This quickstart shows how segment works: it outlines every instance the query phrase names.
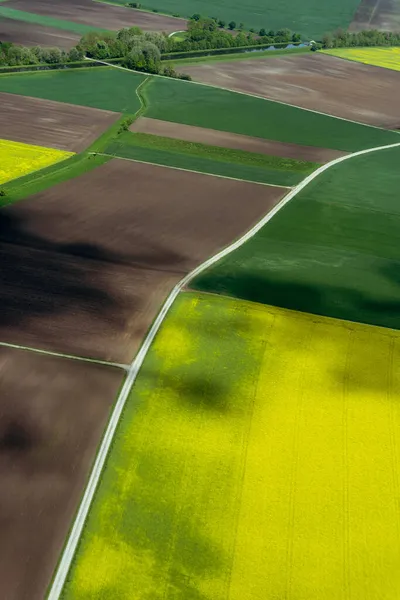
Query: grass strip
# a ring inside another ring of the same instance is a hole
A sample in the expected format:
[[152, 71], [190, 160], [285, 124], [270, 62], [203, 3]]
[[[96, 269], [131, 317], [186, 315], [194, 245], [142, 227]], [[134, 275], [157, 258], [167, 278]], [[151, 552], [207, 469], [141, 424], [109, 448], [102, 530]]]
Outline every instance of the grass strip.
[[304, 178], [304, 173], [270, 169], [246, 164], [230, 163], [194, 155], [180, 153], [152, 147], [143, 147], [117, 140], [112, 142], [105, 148], [105, 153], [113, 156], [166, 166], [184, 169], [206, 174], [223, 176], [252, 182], [285, 186], [294, 186]]
[[82, 175], [109, 161], [111, 157], [103, 156], [98, 154], [94, 155], [93, 153], [102, 152], [112, 140], [118, 139], [121, 131], [121, 127], [128, 117], [124, 114], [83, 152], [49, 167], [36, 171], [31, 174], [13, 180], [1, 186], [1, 190], [6, 194], [0, 197], [0, 207], [8, 205], [49, 188], [55, 185]]
[[181, 154], [187, 154], [211, 159], [217, 161], [268, 168], [276, 170], [302, 172], [300, 173], [309, 174], [321, 165], [310, 162], [292, 159], [228, 148], [187, 141], [166, 137], [143, 133], [128, 133], [121, 136], [120, 141], [144, 148], [150, 148], [164, 150]]
[[85, 34], [94, 31], [107, 31], [104, 29], [88, 25], [81, 24], [48, 16], [42, 15], [10, 8], [6, 6], [0, 6], [0, 16], [10, 19], [59, 29], [72, 32], [83, 36]]
[[286, 50], [268, 50], [262, 51], [240, 52], [236, 54], [197, 57], [193, 58], [174, 59], [163, 61], [163, 64], [173, 64], [177, 66], [188, 64], [205, 63], [218, 61], [219, 62], [224, 62], [238, 60], [245, 60], [261, 58], [273, 58], [279, 56], [285, 55], [309, 53], [311, 49], [307, 48], [297, 48]]

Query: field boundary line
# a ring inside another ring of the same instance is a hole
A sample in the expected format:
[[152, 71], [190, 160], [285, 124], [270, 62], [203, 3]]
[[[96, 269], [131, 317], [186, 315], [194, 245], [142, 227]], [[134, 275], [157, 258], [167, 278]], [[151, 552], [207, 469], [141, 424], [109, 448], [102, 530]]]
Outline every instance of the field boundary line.
[[47, 600], [59, 600], [80, 540], [89, 511], [99, 482], [124, 408], [145, 358], [169, 311], [178, 295], [195, 277], [238, 248], [253, 237], [261, 229], [284, 207], [317, 177], [332, 167], [343, 162], [362, 155], [394, 148], [400, 146], [400, 142], [392, 144], [370, 148], [337, 158], [322, 166], [307, 177], [284, 197], [280, 202], [244, 235], [208, 259], [182, 278], [174, 287], [166, 299], [148, 332], [137, 354], [129, 366], [126, 379], [117, 399], [92, 468], [89, 479], [70, 531], [52, 581], [50, 585]]
[[92, 152], [88, 154], [98, 155], [115, 159], [122, 160], [144, 164], [172, 169], [191, 173], [203, 175], [236, 181], [252, 184], [261, 185], [269, 187], [275, 187], [290, 190], [295, 188], [293, 186], [289, 186], [274, 184], [266, 183], [258, 181], [238, 178], [217, 174], [189, 169], [157, 163], [155, 163], [138, 159], [134, 159], [105, 153], [97, 152]]
[[44, 355], [59, 358], [89, 363], [118, 368], [129, 371], [130, 365], [119, 363], [112, 362], [99, 359], [96, 359], [74, 355], [53, 351], [32, 347], [21, 345], [0, 341], [0, 347], [8, 348]]
[[[269, 102], [291, 107], [301, 111], [305, 111], [340, 120], [371, 128], [400, 134], [400, 131], [395, 131], [377, 126], [334, 115], [313, 109], [301, 107], [297, 105], [288, 103], [281, 100], [277, 100], [252, 93], [240, 91], [226, 87], [222, 87], [211, 84], [193, 81], [178, 80], [185, 83], [199, 85], [219, 90], [223, 90], [242, 95], [257, 98]], [[97, 62], [109, 67], [118, 68], [129, 72], [143, 75], [143, 72], [130, 69], [118, 65], [95, 59], [90, 59], [87, 57], [84, 58], [93, 62]], [[150, 77], [159, 77], [159, 78], [171, 80], [171, 78], [163, 75], [155, 74], [149, 74]]]

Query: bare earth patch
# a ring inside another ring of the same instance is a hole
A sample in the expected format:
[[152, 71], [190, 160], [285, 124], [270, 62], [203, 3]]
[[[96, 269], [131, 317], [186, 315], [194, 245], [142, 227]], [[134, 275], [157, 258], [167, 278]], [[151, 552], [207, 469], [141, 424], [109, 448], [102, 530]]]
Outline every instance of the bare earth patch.
[[354, 17], [353, 21], [350, 26], [350, 31], [358, 31], [370, 29], [376, 29], [386, 31], [400, 31], [400, 0], [362, 0]]
[[270, 187], [115, 159], [105, 165], [80, 177], [59, 185], [0, 211], [0, 258], [3, 268], [0, 292], [0, 340], [121, 362], [130, 361], [169, 291], [182, 276], [244, 232], [272, 208], [286, 192], [285, 188]]
[[113, 112], [36, 98], [4, 93], [0, 93], [0, 138], [76, 152], [80, 152], [90, 145], [94, 140], [118, 118], [118, 114]]
[[26, 46], [32, 46], [59, 47], [66, 50], [70, 49], [78, 43], [81, 36], [72, 32], [26, 22], [1, 17], [0, 26], [0, 40], [3, 42], [9, 42]]
[[237, 134], [181, 124], [144, 117], [140, 117], [130, 127], [131, 131], [161, 136], [169, 138], [201, 143], [221, 147], [242, 150], [257, 153], [320, 163], [326, 163], [347, 153], [329, 149], [320, 148], [266, 140], [259, 138]]
[[121, 370], [37, 355], [29, 352], [0, 348], [0, 562], [0, 598], [14, 600], [43, 600], [75, 512], [111, 407], [122, 381], [123, 374]]
[[348, 61], [319, 53], [263, 59], [225, 62], [215, 62], [185, 66], [185, 71], [198, 81], [252, 94], [348, 119], [382, 127], [395, 128], [400, 126], [400, 111], [398, 98], [400, 97], [400, 78], [397, 72]]
[[9, 0], [6, 5], [11, 8], [70, 21], [83, 24], [106, 29], [117, 30], [127, 27], [138, 26], [144, 30], [172, 32], [186, 29], [187, 20], [127, 8], [115, 6], [89, 0], [55, 0]]

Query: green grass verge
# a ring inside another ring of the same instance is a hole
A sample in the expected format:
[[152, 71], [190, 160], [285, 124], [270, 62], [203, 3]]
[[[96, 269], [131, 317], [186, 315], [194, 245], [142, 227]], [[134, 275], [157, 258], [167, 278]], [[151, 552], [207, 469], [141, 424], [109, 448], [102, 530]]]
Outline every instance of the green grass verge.
[[358, 157], [333, 167], [315, 180], [274, 217], [262, 230], [247, 243], [196, 279], [193, 284], [196, 289], [215, 292], [301, 311], [400, 329], [400, 247], [399, 243], [400, 217], [399, 191], [400, 187], [400, 149], [396, 148]]
[[113, 111], [133, 114], [142, 106], [136, 93], [137, 88], [148, 76], [113, 68], [101, 67], [87, 69], [67, 70], [4, 75], [0, 76], [0, 92], [5, 92], [30, 96]]
[[48, 27], [56, 28], [62, 30], [73, 32], [82, 36], [87, 33], [94, 31], [105, 31], [105, 29], [64, 20], [51, 17], [14, 9], [1, 5], [0, 8], [0, 17], [16, 20]]
[[152, 118], [258, 137], [266, 139], [341, 150], [350, 152], [366, 148], [393, 143], [400, 139], [395, 133], [378, 129], [320, 114], [276, 102], [203, 85], [157, 77], [149, 80], [144, 92], [148, 106], [145, 115]]
[[245, 152], [235, 151], [225, 153], [225, 149], [187, 142], [143, 134], [133, 134], [128, 132], [115, 139], [105, 148], [104, 152], [114, 156], [205, 173], [262, 183], [286, 186], [294, 186], [304, 178], [306, 173], [312, 171], [315, 166], [310, 163], [298, 163], [292, 161]]
[[0, 207], [8, 205], [49, 188], [57, 184], [79, 176], [111, 160], [104, 156], [96, 156], [84, 154], [79, 154], [57, 164], [35, 172], [31, 174], [11, 181], [1, 186], [1, 189], [7, 194], [3, 197], [0, 197]]
[[[306, 37], [319, 39], [328, 31], [332, 31], [338, 28], [347, 29], [361, 0], [339, 0], [333, 3], [322, 2], [318, 0], [305, 0], [302, 4], [296, 0], [281, 0], [278, 7], [274, 7], [262, 0], [247, 0], [241, 3], [223, 0], [202, 0], [201, 4], [196, 0], [146, 0], [142, 5], [142, 9], [152, 10], [156, 9], [167, 14], [178, 14], [186, 19], [195, 13], [200, 13], [204, 16], [213, 15], [228, 22], [234, 20], [237, 24], [244, 23], [245, 28], [254, 28], [258, 31], [262, 27], [275, 30], [286, 28], [300, 33]], [[118, 0], [117, 4], [124, 5], [127, 0]]]
[[121, 141], [134, 145], [144, 147], [165, 150], [182, 154], [188, 154], [208, 158], [219, 161], [256, 166], [278, 170], [299, 172], [305, 174], [309, 174], [319, 166], [315, 163], [286, 158], [240, 150], [221, 147], [142, 133], [126, 133], [121, 137]]
[[297, 48], [286, 50], [267, 50], [263, 51], [241, 52], [234, 54], [225, 55], [207, 56], [192, 58], [174, 59], [163, 61], [163, 64], [173, 64], [178, 68], [183, 65], [187, 65], [201, 63], [216, 62], [223, 62], [239, 60], [245, 60], [261, 58], [273, 58], [279, 56], [285, 55], [309, 53], [310, 49], [307, 47], [303, 48]]
[[118, 139], [120, 127], [127, 117], [125, 115], [120, 118], [87, 148], [84, 152], [77, 154], [66, 160], [48, 167], [11, 181], [1, 186], [1, 189], [5, 192], [5, 196], [0, 196], [0, 207], [14, 203], [27, 197], [45, 190], [57, 184], [79, 176], [109, 161], [110, 157], [90, 154], [93, 152], [103, 152], [106, 146], [114, 139]]

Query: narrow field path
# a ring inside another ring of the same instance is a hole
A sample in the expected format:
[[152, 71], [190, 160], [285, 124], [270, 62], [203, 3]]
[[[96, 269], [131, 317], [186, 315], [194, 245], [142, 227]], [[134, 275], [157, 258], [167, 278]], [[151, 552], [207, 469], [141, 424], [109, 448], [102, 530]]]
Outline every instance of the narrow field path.
[[328, 169], [340, 163], [362, 155], [381, 151], [400, 146], [400, 141], [393, 144], [363, 150], [335, 159], [316, 170], [286, 195], [276, 206], [242, 237], [218, 253], [207, 260], [184, 277], [173, 289], [165, 302], [142, 344], [141, 348], [129, 367], [127, 377], [118, 397], [95, 461], [89, 480], [63, 552], [48, 595], [48, 600], [59, 600], [79, 542], [99, 481], [125, 405], [145, 358], [172, 305], [181, 291], [190, 284], [191, 280], [221, 259], [241, 246], [250, 239], [265, 225], [285, 206], [313, 181]]

